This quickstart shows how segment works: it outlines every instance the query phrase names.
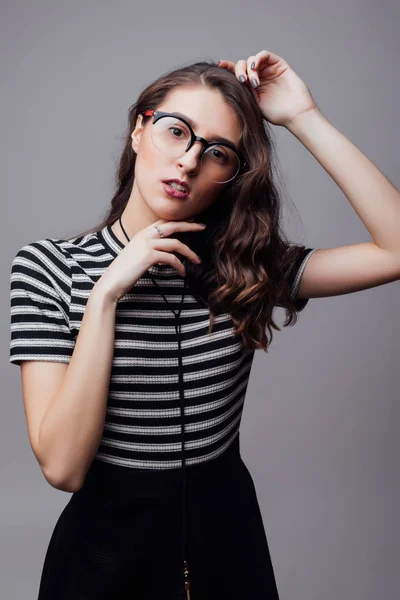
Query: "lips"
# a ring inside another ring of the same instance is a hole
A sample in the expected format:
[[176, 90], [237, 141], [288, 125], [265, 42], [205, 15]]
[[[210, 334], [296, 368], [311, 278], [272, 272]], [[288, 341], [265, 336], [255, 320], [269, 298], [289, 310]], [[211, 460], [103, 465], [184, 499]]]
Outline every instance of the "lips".
[[189, 193], [185, 191], [178, 190], [169, 184], [170, 183], [163, 182], [163, 187], [166, 194], [172, 198], [185, 199], [189, 197]]
[[169, 183], [174, 182], [178, 184], [184, 188], [185, 192], [189, 193], [190, 189], [190, 186], [184, 181], [182, 181], [178, 179], [171, 179], [167, 180], [163, 180], [163, 183]]

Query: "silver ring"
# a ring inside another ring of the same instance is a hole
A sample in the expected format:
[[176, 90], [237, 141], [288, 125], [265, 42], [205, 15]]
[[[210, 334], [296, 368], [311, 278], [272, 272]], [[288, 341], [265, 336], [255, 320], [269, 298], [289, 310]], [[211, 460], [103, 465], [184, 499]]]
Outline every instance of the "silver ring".
[[154, 225], [154, 226], [157, 230], [161, 238], [163, 238], [163, 236], [162, 232], [159, 227], [158, 225]]

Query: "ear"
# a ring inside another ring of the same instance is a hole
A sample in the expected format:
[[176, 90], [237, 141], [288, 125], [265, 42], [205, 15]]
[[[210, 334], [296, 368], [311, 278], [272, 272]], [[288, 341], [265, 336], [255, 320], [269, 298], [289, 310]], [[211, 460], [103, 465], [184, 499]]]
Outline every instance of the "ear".
[[142, 115], [138, 115], [135, 128], [132, 132], [131, 135], [132, 143], [132, 147], [135, 153], [137, 153], [139, 148], [141, 136], [143, 131], [143, 119]]

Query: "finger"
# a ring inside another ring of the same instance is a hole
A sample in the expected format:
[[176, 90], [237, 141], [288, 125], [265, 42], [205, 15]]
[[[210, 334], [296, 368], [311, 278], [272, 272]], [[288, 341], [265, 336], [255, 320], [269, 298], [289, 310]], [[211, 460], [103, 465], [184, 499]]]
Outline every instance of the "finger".
[[236, 63], [235, 72], [235, 74], [238, 79], [241, 83], [246, 83], [244, 82], [248, 81], [247, 68], [246, 60], [242, 59]]
[[225, 68], [230, 71], [234, 73], [235, 71], [235, 63], [231, 61], [225, 60], [220, 60], [217, 64], [218, 67]]
[[180, 260], [174, 253], [170, 252], [165, 252], [161, 250], [156, 250], [156, 258], [157, 264], [165, 264], [169, 265], [174, 268], [179, 272], [180, 272], [184, 278], [186, 275], [186, 270], [183, 263]]
[[[252, 57], [254, 64], [253, 70], [258, 71], [266, 69], [271, 72], [279, 65], [283, 68], [288, 66], [288, 63], [282, 58], [276, 54], [265, 50], [262, 50]], [[251, 69], [252, 64], [250, 64]]]
[[260, 82], [258, 72], [260, 57], [252, 55], [247, 60], [247, 65], [246, 63], [248, 74], [249, 79], [253, 88], [257, 88]]
[[152, 238], [159, 238], [159, 232], [157, 227], [159, 227], [165, 239], [174, 233], [178, 232], [193, 231], [203, 231], [207, 228], [202, 224], [193, 220], [195, 217], [182, 221], [175, 221], [160, 219], [148, 227]]
[[272, 65], [278, 62], [283, 60], [282, 58], [275, 54], [269, 51], [263, 50], [262, 50], [255, 55], [256, 68], [257, 68], [262, 65], [264, 66], [266, 62]]

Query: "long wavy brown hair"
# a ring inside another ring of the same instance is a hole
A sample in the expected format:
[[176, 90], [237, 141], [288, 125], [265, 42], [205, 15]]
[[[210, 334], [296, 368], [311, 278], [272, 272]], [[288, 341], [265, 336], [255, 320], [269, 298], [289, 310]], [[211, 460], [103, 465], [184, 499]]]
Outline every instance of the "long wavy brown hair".
[[305, 246], [290, 243], [281, 226], [282, 202], [275, 179], [277, 159], [274, 140], [269, 124], [263, 117], [250, 89], [239, 82], [234, 74], [216, 66], [215, 61], [202, 61], [178, 68], [162, 75], [142, 91], [137, 100], [129, 109], [127, 129], [123, 136], [123, 148], [115, 178], [115, 192], [103, 221], [95, 227], [67, 239], [78, 239], [114, 223], [124, 211], [130, 196], [134, 180], [136, 155], [131, 146], [131, 134], [135, 127], [138, 115], [149, 109], [155, 109], [162, 103], [169, 91], [179, 86], [200, 85], [220, 91], [225, 99], [235, 110], [242, 123], [242, 132], [239, 148], [247, 163], [237, 178], [223, 187], [217, 199], [204, 211], [196, 215], [197, 220], [208, 225], [202, 232], [180, 232], [174, 235], [201, 256], [203, 262], [197, 266], [183, 256], [189, 286], [199, 301], [210, 309], [210, 333], [213, 329], [216, 314], [229, 311], [234, 325], [234, 335], [241, 335], [245, 350], [262, 349], [266, 352], [273, 338], [273, 331], [282, 329], [273, 319], [273, 309], [278, 305], [286, 310], [285, 327], [297, 323], [297, 311], [290, 293], [293, 269]]

